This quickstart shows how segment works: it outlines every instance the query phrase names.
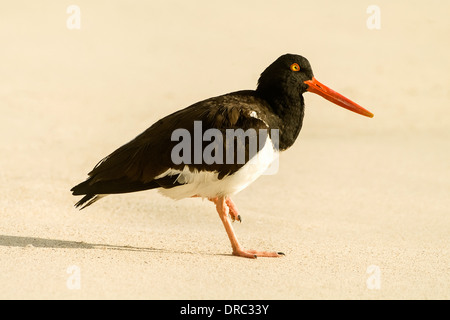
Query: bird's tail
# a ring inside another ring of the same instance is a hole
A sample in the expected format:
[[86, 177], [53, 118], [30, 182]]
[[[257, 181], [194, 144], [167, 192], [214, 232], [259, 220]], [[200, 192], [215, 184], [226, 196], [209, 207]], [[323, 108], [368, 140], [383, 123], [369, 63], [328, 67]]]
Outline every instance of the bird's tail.
[[75, 207], [80, 209], [81, 210], [89, 206], [102, 198], [106, 196], [107, 195], [88, 194], [86, 195], [74, 205]]
[[92, 192], [92, 191], [90, 187], [90, 179], [87, 179], [87, 180], [75, 186], [71, 189], [73, 195], [83, 195], [85, 196], [74, 205], [75, 207], [80, 209], [81, 210], [89, 206], [102, 198], [107, 195], [99, 194]]
[[101, 181], [93, 181], [92, 176], [85, 181], [75, 186], [71, 190], [73, 195], [83, 195], [84, 197], [75, 204], [76, 208], [84, 209], [109, 194], [127, 193], [162, 187], [173, 187], [179, 185], [176, 181], [175, 183], [176, 177], [169, 177], [151, 181], [146, 183], [139, 181], [133, 181], [126, 178], [122, 178], [113, 180]]
[[134, 192], [157, 188], [171, 188], [181, 185], [178, 181], [178, 175], [174, 175], [172, 176], [167, 176], [154, 180], [144, 182], [137, 180], [130, 180], [129, 178], [123, 177], [118, 179], [108, 180], [98, 180], [94, 177], [91, 177], [75, 186], [71, 190], [73, 195], [83, 195], [84, 197], [75, 204], [76, 208], [84, 209], [109, 194], [116, 194]]

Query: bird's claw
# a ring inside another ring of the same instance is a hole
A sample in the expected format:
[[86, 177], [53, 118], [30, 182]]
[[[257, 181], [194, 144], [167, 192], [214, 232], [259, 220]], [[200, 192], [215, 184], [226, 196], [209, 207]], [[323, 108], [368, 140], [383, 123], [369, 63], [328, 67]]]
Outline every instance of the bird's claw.
[[229, 215], [230, 217], [232, 222], [235, 222], [236, 220], [240, 222], [241, 224], [242, 222], [242, 220], [240, 215], [237, 215], [237, 216], [230, 213]]

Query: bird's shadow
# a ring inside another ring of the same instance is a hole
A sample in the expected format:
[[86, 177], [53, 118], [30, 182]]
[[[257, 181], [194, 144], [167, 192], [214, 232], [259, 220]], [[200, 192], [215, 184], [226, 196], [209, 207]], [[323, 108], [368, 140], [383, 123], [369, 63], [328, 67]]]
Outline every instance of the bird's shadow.
[[[171, 253], [194, 254], [194, 252], [182, 251], [175, 251], [163, 249], [143, 247], [126, 246], [95, 243], [89, 243], [81, 241], [75, 241], [63, 240], [21, 236], [0, 235], [0, 246], [10, 247], [37, 248], [52, 248], [75, 249], [97, 249], [120, 250], [128, 251], [149, 252]], [[198, 252], [198, 254], [212, 255], [207, 253], [202, 253]], [[222, 254], [211, 254], [216, 256], [221, 256]]]
[[58, 248], [91, 249], [111, 249], [116, 250], [139, 251], [148, 251], [152, 252], [159, 251], [163, 251], [163, 249], [149, 248], [141, 247], [125, 246], [105, 244], [93, 243], [89, 243], [81, 241], [75, 241], [52, 239], [33, 237], [20, 236], [0, 235], [0, 246], [13, 247], [26, 247], [49, 248]]

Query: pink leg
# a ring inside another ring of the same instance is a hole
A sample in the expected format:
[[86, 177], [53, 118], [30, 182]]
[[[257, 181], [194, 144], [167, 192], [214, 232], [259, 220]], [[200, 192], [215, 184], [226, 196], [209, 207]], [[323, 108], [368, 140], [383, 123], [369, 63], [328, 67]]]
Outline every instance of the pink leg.
[[228, 198], [222, 197], [208, 199], [216, 203], [216, 209], [218, 213], [220, 218], [223, 223], [232, 246], [233, 255], [250, 258], [263, 257], [280, 257], [284, 253], [271, 252], [251, 250], [246, 250], [242, 248], [237, 239], [233, 229], [231, 223], [228, 218], [228, 214], [229, 208], [228, 203], [230, 203], [233, 208], [235, 214], [237, 214], [237, 210], [235, 204]]

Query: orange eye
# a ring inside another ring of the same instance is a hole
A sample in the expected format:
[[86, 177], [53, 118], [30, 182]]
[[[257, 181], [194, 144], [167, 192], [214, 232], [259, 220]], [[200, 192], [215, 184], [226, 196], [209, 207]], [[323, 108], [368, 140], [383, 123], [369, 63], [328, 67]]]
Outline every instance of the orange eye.
[[296, 72], [299, 71], [300, 71], [300, 67], [297, 63], [293, 63], [290, 67], [291, 70]]

